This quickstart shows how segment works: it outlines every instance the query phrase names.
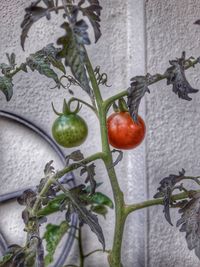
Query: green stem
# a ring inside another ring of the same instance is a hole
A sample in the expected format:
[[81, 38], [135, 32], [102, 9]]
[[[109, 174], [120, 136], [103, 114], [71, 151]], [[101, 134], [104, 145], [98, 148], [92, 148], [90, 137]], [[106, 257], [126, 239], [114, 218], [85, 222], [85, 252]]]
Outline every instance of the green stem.
[[[128, 93], [127, 90], [125, 90], [115, 95], [110, 97], [104, 101], [103, 105], [105, 110], [108, 111], [112, 104], [112, 103], [121, 98], [125, 96], [127, 96]], [[160, 81], [168, 78], [168, 74], [166, 72], [163, 74], [156, 74], [152, 76], [153, 78], [149, 83], [148, 85], [151, 85]], [[184, 66], [185, 70], [189, 69], [190, 67], [194, 67], [195, 65], [199, 63], [199, 58], [192, 60], [189, 59], [185, 61], [185, 65]]]
[[73, 97], [69, 100], [68, 105], [69, 103], [69, 107], [71, 103], [75, 101], [79, 102], [85, 105], [90, 108], [93, 112], [96, 112], [94, 113], [98, 116], [96, 108], [83, 100], [82, 100], [78, 98]]
[[99, 152], [92, 155], [77, 163], [74, 163], [61, 170], [56, 173], [50, 178], [48, 180], [45, 184], [43, 188], [37, 197], [33, 207], [31, 211], [32, 216], [36, 216], [38, 210], [40, 206], [42, 198], [45, 196], [49, 188], [54, 182], [54, 181], [59, 179], [67, 173], [72, 171], [78, 168], [83, 164], [83, 165], [99, 159], [103, 159], [104, 156], [102, 152]]
[[107, 111], [103, 104], [103, 101], [95, 75], [91, 64], [88, 57], [87, 61], [86, 66], [93, 88], [98, 108], [100, 124], [101, 135], [102, 145], [102, 151], [104, 155], [103, 159], [110, 181], [114, 197], [115, 207], [115, 226], [113, 244], [112, 249], [109, 255], [108, 259], [111, 267], [122, 267], [121, 260], [121, 249], [123, 233], [126, 216], [125, 211], [124, 213], [125, 208], [123, 192], [121, 190], [119, 186], [114, 167], [110, 168], [113, 164], [112, 156], [109, 145], [107, 136], [106, 117], [106, 113]]
[[84, 256], [83, 252], [82, 237], [82, 231], [81, 226], [78, 231], [78, 241], [79, 249], [80, 263], [80, 267], [84, 267]]
[[[132, 204], [128, 205], [126, 205], [125, 211], [126, 215], [127, 215], [137, 210], [145, 208], [152, 206], [159, 205], [163, 205], [164, 203], [164, 202], [163, 198], [158, 198], [160, 199], [155, 199], [149, 200], [139, 203]], [[182, 200], [186, 199], [190, 197], [191, 191], [186, 191], [188, 192], [185, 192], [173, 195], [171, 198], [172, 198], [172, 201]], [[198, 190], [194, 192], [200, 192], [200, 190]]]

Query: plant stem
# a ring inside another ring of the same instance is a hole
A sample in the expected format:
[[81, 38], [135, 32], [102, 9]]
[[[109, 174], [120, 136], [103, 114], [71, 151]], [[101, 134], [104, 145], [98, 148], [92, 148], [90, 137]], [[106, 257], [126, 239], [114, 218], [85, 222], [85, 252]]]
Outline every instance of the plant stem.
[[31, 211], [31, 214], [35, 217], [40, 206], [42, 198], [45, 196], [49, 188], [54, 182], [56, 180], [57, 180], [63, 176], [67, 173], [76, 169], [80, 167], [81, 164], [87, 164], [98, 159], [103, 159], [103, 155], [104, 156], [102, 152], [98, 152], [84, 159], [78, 163], [74, 163], [61, 170], [56, 173], [50, 178], [48, 180], [45, 184], [43, 188], [37, 197], [33, 207]]
[[81, 227], [79, 227], [78, 234], [78, 241], [79, 249], [80, 263], [80, 267], [84, 267], [84, 256], [83, 252], [82, 237], [82, 231]]
[[69, 107], [71, 103], [75, 101], [79, 102], [85, 105], [90, 108], [94, 113], [95, 111], [95, 113], [97, 116], [98, 117], [97, 111], [94, 106], [91, 105], [83, 100], [82, 100], [78, 98], [73, 97], [68, 101]]
[[102, 145], [102, 151], [104, 156], [103, 159], [110, 181], [113, 193], [115, 205], [115, 226], [113, 244], [112, 249], [108, 257], [109, 263], [111, 267], [122, 267], [121, 260], [121, 249], [123, 233], [125, 221], [126, 219], [124, 199], [123, 193], [120, 188], [118, 182], [114, 167], [111, 168], [113, 165], [112, 155], [110, 149], [107, 136], [106, 117], [107, 110], [104, 108], [103, 101], [96, 79], [92, 66], [88, 57], [87, 61], [86, 66], [93, 88], [97, 104], [99, 115], [100, 126]]
[[[121, 98], [125, 96], [127, 96], [128, 92], [129, 91], [125, 90], [115, 95], [110, 97], [104, 101], [103, 105], [106, 111], [108, 111], [108, 110], [112, 104], [112, 103]], [[168, 75], [166, 71], [164, 74], [158, 74], [152, 75], [151, 81], [147, 84], [150, 85], [151, 85], [165, 79], [167, 79], [169, 74]], [[189, 69], [190, 67], [194, 67], [195, 65], [199, 63], [199, 58], [192, 60], [190, 58], [186, 60], [185, 61], [184, 66], [185, 70]]]
[[[163, 198], [157, 198], [159, 199], [154, 199], [145, 201], [140, 203], [130, 204], [131, 205], [126, 205], [125, 210], [125, 212], [127, 215], [137, 210], [145, 208], [152, 206], [159, 205], [164, 205], [164, 201]], [[191, 193], [191, 191], [187, 191], [182, 193], [176, 194], [171, 197], [172, 201], [183, 200], [190, 197]], [[195, 192], [200, 193], [200, 190], [196, 190]]]

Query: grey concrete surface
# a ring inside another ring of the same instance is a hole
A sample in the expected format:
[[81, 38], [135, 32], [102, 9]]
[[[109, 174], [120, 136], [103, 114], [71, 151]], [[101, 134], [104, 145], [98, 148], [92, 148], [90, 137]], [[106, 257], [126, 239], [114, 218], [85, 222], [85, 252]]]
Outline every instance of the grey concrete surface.
[[[94, 66], [99, 64], [104, 72], [108, 73], [110, 88], [101, 87], [103, 97], [107, 97], [128, 87], [130, 78], [136, 75], [142, 75], [147, 71], [151, 73], [164, 72], [168, 64], [168, 60], [179, 56], [184, 49], [188, 55], [199, 56], [199, 45], [200, 27], [192, 25], [194, 21], [200, 18], [200, 5], [198, 0], [147, 0], [123, 0], [100, 0], [103, 7], [102, 18], [102, 37], [98, 43], [88, 48]], [[195, 95], [192, 102], [182, 101], [175, 96], [165, 82], [161, 82], [151, 88], [151, 94], [146, 96], [141, 105], [140, 112], [145, 119], [147, 126], [147, 135], [144, 143], [138, 148], [132, 151], [124, 153], [124, 160], [116, 167], [120, 184], [126, 195], [126, 202], [140, 201], [153, 196], [161, 178], [171, 173], [177, 173], [183, 166], [189, 175], [198, 175], [199, 165], [198, 149], [200, 144], [199, 133], [199, 94]], [[163, 218], [162, 207], [156, 207], [145, 211], [137, 212], [129, 217], [126, 225], [123, 246], [123, 257], [124, 267], [196, 267], [200, 265], [193, 252], [189, 252], [183, 234], [179, 233], [177, 228], [168, 225]], [[0, 193], [35, 184], [41, 178], [44, 165], [50, 158], [54, 159], [56, 168], [60, 168], [61, 164], [51, 149], [39, 138], [33, 133], [16, 124], [0, 119]], [[14, 96], [8, 104], [0, 93], [0, 108], [14, 112], [27, 118], [41, 127], [49, 133], [51, 132], [51, 124], [55, 117], [51, 108], [51, 100], [57, 109], [61, 108], [63, 97], [70, 97], [65, 90], [50, 89], [54, 83], [39, 74], [29, 72], [29, 74], [18, 74], [15, 79]], [[23, 53], [19, 44], [20, 24], [23, 14], [23, 10], [27, 5], [27, 0], [2, 0], [0, 7], [0, 54], [1, 62], [5, 61], [5, 52], [10, 53], [14, 51], [17, 55], [17, 61], [22, 63], [26, 56], [53, 41], [62, 34], [62, 30], [58, 28], [60, 21], [55, 15], [49, 24], [45, 19], [38, 22], [31, 30]], [[11, 202], [0, 206], [0, 228], [10, 243], [23, 243], [25, 239], [25, 234], [22, 230], [21, 207]], [[81, 115], [86, 119], [90, 119], [88, 139], [81, 149], [86, 156], [100, 149], [100, 141], [97, 134], [99, 127], [95, 117], [88, 109], [82, 108]], [[106, 220], [100, 218], [100, 222], [104, 228], [104, 234], [106, 238], [106, 248], [110, 248], [112, 240], [114, 216], [113, 210], [108, 215]], [[102, 164], [98, 160], [96, 173], [98, 181], [103, 181], [102, 190], [112, 197], [108, 179]], [[84, 237], [84, 244], [86, 252], [99, 247], [96, 237], [85, 226]], [[91, 257], [86, 264], [87, 267], [107, 267], [106, 257], [100, 253]], [[199, 75], [200, 67], [187, 71], [191, 84], [200, 88]], [[77, 262], [77, 247], [75, 243], [69, 257], [70, 262]], [[74, 88], [75, 93], [80, 97], [87, 100], [87, 96], [79, 88]], [[56, 222], [59, 218], [52, 216], [49, 221]], [[174, 211], [174, 223], [177, 216]], [[65, 150], [66, 155], [72, 150]], [[79, 181], [78, 172], [75, 173]]]

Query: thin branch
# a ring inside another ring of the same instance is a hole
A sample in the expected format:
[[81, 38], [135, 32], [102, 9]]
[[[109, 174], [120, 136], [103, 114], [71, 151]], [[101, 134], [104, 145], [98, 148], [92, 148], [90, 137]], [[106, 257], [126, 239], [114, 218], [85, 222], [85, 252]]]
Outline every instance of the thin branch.
[[97, 116], [98, 118], [98, 114], [96, 108], [83, 100], [82, 100], [78, 98], [73, 97], [69, 100], [68, 105], [69, 103], [69, 107], [71, 103], [75, 101], [79, 102], [85, 105], [91, 109]]
[[[121, 98], [127, 95], [129, 91], [125, 90], [115, 95], [110, 97], [103, 102], [103, 106], [105, 111], [107, 112], [112, 104], [112, 103]], [[151, 80], [148, 85], [151, 85], [160, 81], [168, 78], [167, 72], [163, 73], [165, 74], [157, 74], [153, 75]], [[200, 59], [199, 58], [191, 60], [193, 59], [190, 58], [186, 60], [185, 61], [184, 66], [185, 70], [189, 69], [189, 68], [193, 67], [197, 64], [198, 64]]]
[[48, 180], [41, 191], [37, 197], [33, 207], [31, 211], [32, 215], [35, 216], [40, 205], [42, 199], [46, 194], [46, 193], [51, 185], [52, 183], [53, 185], [54, 181], [59, 179], [66, 174], [74, 170], [79, 168], [81, 164], [87, 164], [93, 161], [104, 158], [104, 153], [100, 152], [98, 152], [88, 157], [77, 163], [74, 163], [68, 166], [61, 170], [56, 173], [50, 178]]
[[[164, 203], [164, 202], [163, 198], [158, 198], [160, 199], [155, 199], [149, 200], [139, 203], [126, 205], [125, 210], [125, 212], [127, 215], [137, 210], [145, 208], [152, 206], [159, 205], [163, 205]], [[172, 201], [182, 200], [190, 197], [191, 191], [184, 192], [179, 194], [176, 194], [171, 197]], [[195, 191], [198, 192], [200, 192], [200, 190]]]

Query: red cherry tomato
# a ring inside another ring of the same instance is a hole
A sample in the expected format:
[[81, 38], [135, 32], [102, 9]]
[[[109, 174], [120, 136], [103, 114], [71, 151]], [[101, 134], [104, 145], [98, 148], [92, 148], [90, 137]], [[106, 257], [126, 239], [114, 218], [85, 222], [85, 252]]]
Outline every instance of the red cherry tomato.
[[132, 149], [138, 146], [143, 140], [145, 136], [146, 128], [145, 124], [142, 118], [138, 115], [138, 123], [135, 123], [132, 118], [128, 112], [115, 112], [109, 116], [107, 120], [108, 138], [109, 142], [113, 147], [121, 149]]

